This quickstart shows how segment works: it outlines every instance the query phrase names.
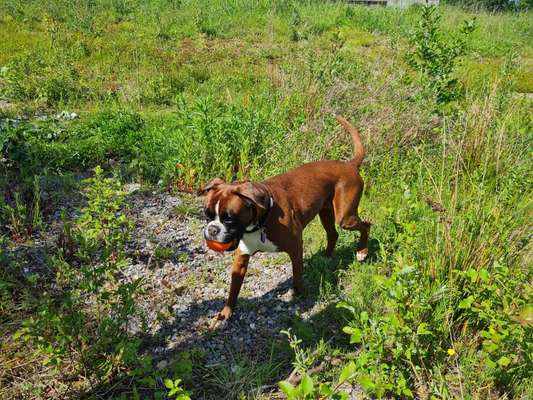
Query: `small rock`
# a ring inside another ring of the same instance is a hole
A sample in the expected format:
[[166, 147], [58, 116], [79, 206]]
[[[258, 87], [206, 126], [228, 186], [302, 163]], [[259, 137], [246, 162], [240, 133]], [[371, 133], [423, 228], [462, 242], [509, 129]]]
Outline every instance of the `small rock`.
[[165, 360], [161, 360], [161, 361], [157, 363], [157, 369], [160, 370], [161, 370], [167, 367], [168, 366], [168, 362]]
[[63, 111], [59, 113], [56, 116], [57, 119], [70, 120], [71, 120], [75, 119], [79, 117], [77, 113], [73, 112]]
[[125, 190], [128, 194], [133, 193], [139, 190], [140, 190], [141, 186], [139, 183], [131, 183], [124, 185], [124, 192]]
[[171, 206], [177, 206], [181, 204], [182, 202], [180, 198], [173, 196], [168, 196], [165, 201], [167, 206], [173, 207]]

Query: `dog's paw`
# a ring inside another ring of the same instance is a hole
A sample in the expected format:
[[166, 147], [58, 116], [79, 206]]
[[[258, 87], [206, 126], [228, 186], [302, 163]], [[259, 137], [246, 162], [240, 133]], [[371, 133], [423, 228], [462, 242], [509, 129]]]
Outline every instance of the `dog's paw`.
[[362, 262], [365, 260], [368, 255], [368, 249], [364, 249], [356, 252], [356, 257], [357, 261]]
[[208, 330], [211, 331], [215, 331], [221, 329], [227, 324], [227, 320], [222, 320], [217, 317], [219, 316], [215, 316], [210, 322]]
[[296, 289], [293, 287], [294, 288], [290, 288], [282, 298], [286, 301], [290, 303], [296, 303], [302, 300], [305, 296], [303, 289]]
[[215, 330], [220, 328], [225, 325], [227, 321], [231, 318], [233, 313], [231, 308], [227, 306], [224, 306], [224, 307], [212, 320], [209, 327], [210, 330]]

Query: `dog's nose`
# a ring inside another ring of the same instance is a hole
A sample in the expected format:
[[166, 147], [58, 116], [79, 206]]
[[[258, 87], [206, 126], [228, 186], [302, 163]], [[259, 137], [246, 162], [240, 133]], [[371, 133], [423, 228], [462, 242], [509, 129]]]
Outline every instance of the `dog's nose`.
[[207, 232], [210, 237], [214, 237], [218, 235], [220, 233], [220, 229], [219, 227], [215, 225], [210, 225], [212, 226], [208, 226], [207, 231]]

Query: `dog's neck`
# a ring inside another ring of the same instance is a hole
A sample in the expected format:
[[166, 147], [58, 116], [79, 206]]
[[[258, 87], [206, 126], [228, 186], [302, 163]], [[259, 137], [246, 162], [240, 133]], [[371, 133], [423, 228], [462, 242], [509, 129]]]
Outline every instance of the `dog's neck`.
[[252, 233], [264, 228], [265, 223], [274, 205], [274, 202], [272, 196], [269, 196], [268, 206], [264, 213], [263, 214], [255, 224], [250, 225], [246, 228], [244, 233]]

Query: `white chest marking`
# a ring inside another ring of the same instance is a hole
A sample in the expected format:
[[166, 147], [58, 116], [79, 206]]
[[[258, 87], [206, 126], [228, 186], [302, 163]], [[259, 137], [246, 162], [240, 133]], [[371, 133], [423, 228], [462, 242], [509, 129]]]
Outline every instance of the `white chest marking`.
[[277, 252], [278, 250], [276, 245], [267, 238], [265, 234], [263, 228], [254, 232], [249, 233], [245, 233], [239, 243], [239, 249], [242, 254], [252, 255], [258, 251], [265, 252]]

